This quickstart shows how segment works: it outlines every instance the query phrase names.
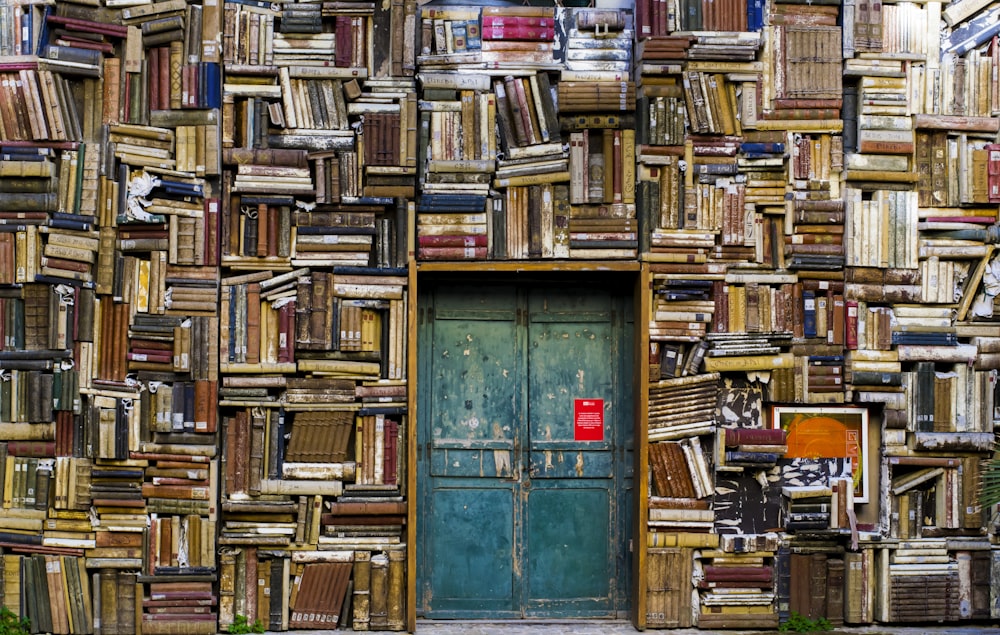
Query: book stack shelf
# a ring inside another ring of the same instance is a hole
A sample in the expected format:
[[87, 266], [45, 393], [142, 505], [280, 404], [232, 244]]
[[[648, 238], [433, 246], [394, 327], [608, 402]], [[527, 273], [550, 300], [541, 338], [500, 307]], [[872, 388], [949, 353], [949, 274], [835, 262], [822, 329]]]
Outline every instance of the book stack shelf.
[[[648, 493], [646, 626], [684, 626], [687, 588], [670, 590], [656, 572], [663, 558], [686, 560], [711, 541], [660, 519], [712, 520], [708, 535], [719, 534], [720, 565], [731, 554], [729, 537], [780, 535], [781, 541], [760, 549], [775, 569], [767, 618], [702, 593], [697, 626], [750, 628], [760, 618], [784, 623], [793, 613], [851, 623], [908, 621], [914, 609], [910, 594], [936, 598], [937, 620], [960, 620], [984, 613], [982, 594], [959, 610], [952, 600], [970, 594], [992, 560], [976, 495], [981, 459], [988, 457], [993, 430], [992, 347], [992, 296], [984, 296], [982, 272], [992, 263], [996, 199], [989, 196], [989, 153], [996, 138], [996, 90], [983, 73], [996, 62], [996, 40], [981, 3], [748, 3], [724, 15], [709, 3], [636, 4], [637, 190], [645, 278], [649, 283], [647, 434]], [[842, 452], [837, 460], [808, 458], [797, 443], [795, 413], [834, 413], [841, 407], [871, 416], [865, 457]], [[714, 375], [719, 397], [715, 420], [694, 424], [677, 413], [659, 414], [664, 394]], [[714, 489], [686, 503], [687, 513], [662, 511], [666, 494], [696, 474], [674, 447], [698, 439], [714, 477]], [[698, 573], [715, 559], [694, 566], [695, 585], [709, 578]]]
[[997, 619], [996, 519], [977, 500], [984, 462], [995, 449], [1000, 338], [996, 289], [1000, 168], [1000, 10], [984, 0], [924, 1], [684, 0], [606, 7], [440, 5], [409, 0], [272, 3], [259, 0], [0, 0], [0, 545], [4, 605], [54, 633], [214, 633], [245, 617], [270, 629], [402, 630], [416, 626], [413, 476], [418, 455], [412, 415], [417, 273], [608, 271], [636, 278], [637, 351], [637, 481], [634, 619], [637, 627], [772, 628], [799, 615], [850, 624]]
[[417, 118], [412, 52], [404, 55], [403, 42], [413, 40], [415, 3], [267, 3], [225, 2], [222, 38], [223, 69], [220, 342], [220, 442], [227, 461], [221, 477], [219, 628], [226, 628], [242, 615], [270, 630], [352, 627], [358, 630], [400, 630], [404, 627], [406, 479], [407, 206], [415, 191]]

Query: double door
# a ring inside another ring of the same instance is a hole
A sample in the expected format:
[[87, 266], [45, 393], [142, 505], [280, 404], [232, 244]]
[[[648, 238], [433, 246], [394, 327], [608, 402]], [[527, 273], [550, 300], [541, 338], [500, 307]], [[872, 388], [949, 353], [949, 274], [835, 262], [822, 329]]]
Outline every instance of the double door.
[[632, 332], [630, 300], [601, 284], [516, 285], [479, 283], [472, 285], [439, 284], [422, 293], [418, 305], [418, 481], [419, 513], [417, 567], [417, 613], [428, 618], [511, 619], [522, 618], [623, 617], [627, 609], [629, 501], [631, 490], [631, 404]]

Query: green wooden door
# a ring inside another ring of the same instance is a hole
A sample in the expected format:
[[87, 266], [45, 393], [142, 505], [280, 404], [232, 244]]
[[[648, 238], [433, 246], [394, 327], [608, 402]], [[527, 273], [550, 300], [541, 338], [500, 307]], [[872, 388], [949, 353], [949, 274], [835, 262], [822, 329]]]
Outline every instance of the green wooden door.
[[440, 285], [421, 295], [419, 307], [419, 485], [418, 613], [431, 618], [614, 617], [627, 610], [627, 534], [631, 470], [627, 430], [631, 430], [631, 323], [625, 299], [599, 287], [477, 285], [469, 286]]

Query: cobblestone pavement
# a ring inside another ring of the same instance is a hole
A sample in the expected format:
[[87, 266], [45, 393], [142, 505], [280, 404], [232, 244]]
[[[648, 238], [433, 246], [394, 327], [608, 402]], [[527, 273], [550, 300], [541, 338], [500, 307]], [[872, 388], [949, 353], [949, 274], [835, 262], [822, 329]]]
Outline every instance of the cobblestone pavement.
[[[495, 622], [473, 621], [433, 621], [419, 620], [417, 624], [416, 635], [632, 635], [639, 633], [628, 621], [513, 621]], [[901, 627], [876, 625], [872, 626], [838, 628], [835, 635], [1000, 635], [1000, 625], [979, 624], [974, 626], [968, 625], [941, 626], [937, 625]], [[734, 630], [722, 631], [713, 631], [697, 629], [651, 629], [645, 632], [667, 635], [706, 635], [713, 632], [722, 635], [746, 635], [776, 632], [755, 630], [741, 631]], [[292, 631], [304, 635], [342, 635], [347, 631]], [[368, 635], [399, 635], [386, 632], [373, 632]]]

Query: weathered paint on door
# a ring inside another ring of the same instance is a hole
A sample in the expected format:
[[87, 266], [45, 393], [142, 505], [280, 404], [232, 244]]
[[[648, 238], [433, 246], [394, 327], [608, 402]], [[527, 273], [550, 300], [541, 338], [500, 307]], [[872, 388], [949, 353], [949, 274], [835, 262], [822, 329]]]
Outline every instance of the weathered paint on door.
[[[418, 613], [431, 618], [616, 617], [627, 608], [627, 523], [630, 470], [627, 433], [631, 428], [631, 326], [624, 298], [595, 286], [558, 287], [472, 286], [437, 286], [421, 296], [419, 334], [419, 491]], [[577, 441], [575, 407], [577, 398], [597, 402], [597, 440]]]

